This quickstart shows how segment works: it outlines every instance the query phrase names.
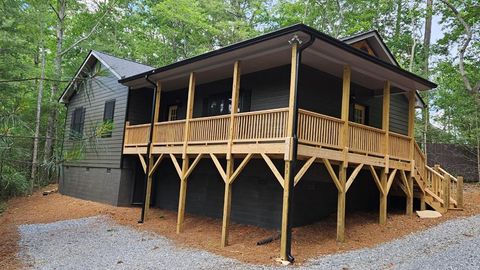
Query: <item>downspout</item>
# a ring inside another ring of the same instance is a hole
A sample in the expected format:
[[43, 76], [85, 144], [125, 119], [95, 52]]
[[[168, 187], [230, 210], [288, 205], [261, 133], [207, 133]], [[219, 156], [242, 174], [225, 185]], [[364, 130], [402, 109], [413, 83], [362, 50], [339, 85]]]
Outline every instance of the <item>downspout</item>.
[[296, 164], [297, 159], [298, 155], [297, 151], [298, 147], [298, 137], [297, 133], [298, 127], [298, 81], [299, 73], [301, 65], [301, 60], [302, 52], [307, 48], [312, 45], [315, 40], [314, 36], [310, 34], [310, 39], [305, 43], [299, 47], [296, 53], [296, 63], [295, 63], [297, 71], [295, 75], [294, 96], [293, 124], [293, 138], [292, 151], [293, 153], [289, 176], [289, 185], [290, 195], [288, 201], [288, 207], [287, 230], [287, 255], [288, 261], [293, 262], [294, 258], [291, 253], [292, 233], [292, 207], [294, 191], [294, 180]]
[[156, 83], [149, 79], [150, 74], [146, 74], [144, 78], [149, 83], [153, 86], [153, 92], [152, 105], [150, 126], [149, 131], [149, 135], [147, 143], [147, 148], [146, 155], [149, 160], [148, 162], [149, 162], [147, 166], [147, 173], [146, 171], [145, 176], [144, 199], [142, 206], [141, 217], [138, 223], [143, 223], [144, 221], [145, 209], [146, 204], [145, 206], [146, 201], [145, 198], [147, 191], [148, 174], [149, 174], [148, 170], [150, 166], [150, 153], [153, 135], [153, 131], [155, 123], [154, 124], [155, 116], [155, 108], [157, 92], [157, 88]]

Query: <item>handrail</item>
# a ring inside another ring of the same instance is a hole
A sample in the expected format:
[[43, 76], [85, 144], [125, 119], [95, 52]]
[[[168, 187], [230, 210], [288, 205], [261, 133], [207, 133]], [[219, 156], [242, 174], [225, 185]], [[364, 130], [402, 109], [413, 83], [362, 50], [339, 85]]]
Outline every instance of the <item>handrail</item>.
[[444, 176], [443, 176], [439, 173], [430, 167], [428, 166], [426, 166], [427, 170], [431, 172], [439, 177], [443, 180], [444, 180]]
[[352, 126], [360, 128], [369, 130], [380, 133], [385, 134], [385, 131], [382, 129], [381, 129], [374, 127], [358, 123], [350, 121], [349, 120], [349, 125]]
[[455, 177], [451, 174], [444, 170], [443, 168], [439, 167], [438, 168], [440, 171], [442, 173], [449, 176], [451, 180], [455, 181], [453, 182], [458, 182], [457, 178]]

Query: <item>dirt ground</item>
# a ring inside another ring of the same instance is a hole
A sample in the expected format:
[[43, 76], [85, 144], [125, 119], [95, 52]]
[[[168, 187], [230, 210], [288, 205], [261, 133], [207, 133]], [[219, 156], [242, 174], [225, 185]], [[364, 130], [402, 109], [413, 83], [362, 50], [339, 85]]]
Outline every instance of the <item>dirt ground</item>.
[[[230, 232], [230, 246], [224, 249], [220, 248], [221, 220], [188, 215], [186, 215], [184, 233], [176, 235], [176, 212], [153, 209], [147, 222], [143, 224], [137, 223], [140, 213], [140, 208], [115, 207], [98, 203], [73, 198], [54, 193], [44, 197], [40, 191], [28, 197], [15, 198], [7, 202], [7, 209], [0, 217], [0, 269], [19, 269], [23, 264], [15, 257], [18, 250], [18, 236], [17, 225], [24, 224], [47, 223], [63, 220], [73, 219], [97, 215], [108, 215], [121, 224], [133, 227], [137, 229], [155, 232], [172, 240], [179, 246], [192, 247], [207, 250], [220, 255], [237, 259], [245, 262], [257, 264], [273, 264], [279, 253], [279, 240], [258, 247], [255, 242], [276, 234], [276, 232], [252, 226], [232, 224]], [[326, 254], [373, 246], [424, 229], [453, 218], [480, 214], [480, 184], [465, 184], [465, 190], [464, 195], [465, 207], [463, 211], [452, 210], [442, 217], [437, 219], [420, 219], [414, 215], [408, 216], [400, 212], [389, 212], [387, 223], [384, 227], [378, 224], [378, 213], [347, 213], [346, 220], [346, 243], [336, 243], [336, 216], [333, 215], [325, 220], [311, 225], [298, 228], [294, 228], [292, 252], [296, 259], [296, 263], [302, 263], [311, 258]], [[56, 186], [49, 186], [43, 190], [51, 190]]]

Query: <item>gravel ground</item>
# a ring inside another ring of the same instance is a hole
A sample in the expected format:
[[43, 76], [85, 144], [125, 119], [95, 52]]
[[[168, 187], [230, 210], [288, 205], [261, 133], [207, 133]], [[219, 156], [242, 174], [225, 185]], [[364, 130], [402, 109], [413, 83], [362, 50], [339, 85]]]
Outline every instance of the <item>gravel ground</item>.
[[[138, 231], [134, 229], [116, 224], [109, 218], [102, 216], [93, 217], [45, 224], [21, 225], [19, 229], [21, 235], [19, 256], [31, 269], [226, 269], [285, 269], [285, 267], [277, 267], [250, 265], [201, 250], [180, 248], [164, 237], [151, 233]], [[294, 269], [455, 269], [480, 269], [480, 215], [468, 218], [448, 221], [436, 227], [375, 247], [321, 257], [310, 261], [301, 267], [295, 267]]]

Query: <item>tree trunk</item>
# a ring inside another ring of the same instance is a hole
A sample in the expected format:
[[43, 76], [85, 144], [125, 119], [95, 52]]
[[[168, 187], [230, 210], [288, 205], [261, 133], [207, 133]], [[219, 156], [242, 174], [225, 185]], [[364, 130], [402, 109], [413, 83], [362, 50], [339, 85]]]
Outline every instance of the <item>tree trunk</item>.
[[[424, 69], [424, 74], [428, 79], [429, 73], [429, 58], [431, 38], [432, 16], [432, 12], [433, 0], [426, 0], [426, 13], [425, 22], [424, 43], [423, 41], [424, 49], [424, 64], [423, 71]], [[425, 155], [427, 158], [427, 139], [429, 123], [429, 101], [430, 101], [428, 92], [427, 91], [424, 97], [427, 106], [424, 110], [424, 150]]]
[[395, 30], [395, 36], [394, 34], [395, 39], [399, 39], [398, 38], [400, 34], [401, 21], [402, 15], [402, 0], [398, 0], [396, 1], [397, 7], [396, 21]]
[[51, 161], [52, 157], [53, 149], [53, 138], [56, 132], [57, 108], [56, 100], [56, 96], [58, 91], [62, 75], [62, 66], [61, 68], [63, 54], [62, 53], [63, 43], [64, 27], [64, 23], [66, 7], [66, 0], [57, 0], [57, 10], [55, 11], [57, 16], [56, 35], [56, 49], [54, 63], [54, 80], [51, 87], [50, 104], [50, 113], [48, 119], [45, 144], [44, 151], [44, 161], [47, 162]]
[[34, 142], [32, 154], [33, 158], [32, 159], [31, 182], [30, 192], [33, 192], [34, 183], [38, 169], [38, 148], [40, 132], [41, 112], [43, 93], [44, 88], [45, 70], [45, 56], [44, 43], [42, 39], [40, 48], [41, 68], [41, 75], [38, 88], [36, 115], [35, 125]]

